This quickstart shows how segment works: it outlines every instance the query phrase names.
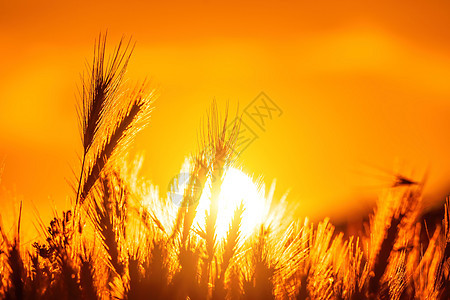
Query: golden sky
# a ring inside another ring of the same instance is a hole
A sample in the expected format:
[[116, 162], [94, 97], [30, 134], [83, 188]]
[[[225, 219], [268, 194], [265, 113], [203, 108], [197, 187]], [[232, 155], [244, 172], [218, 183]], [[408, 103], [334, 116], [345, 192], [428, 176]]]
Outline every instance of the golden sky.
[[147, 78], [160, 91], [150, 125], [137, 139], [132, 153], [145, 153], [143, 175], [164, 190], [172, 177], [177, 174], [185, 156], [197, 149], [197, 134], [210, 103], [215, 98], [222, 108], [229, 101], [232, 113], [236, 107], [245, 108], [262, 90], [284, 113], [268, 123], [265, 131], [248, 122], [259, 138], [242, 153], [239, 163], [246, 173], [262, 176], [268, 184], [276, 177], [279, 195], [290, 189], [289, 199], [299, 203], [304, 213], [312, 216], [343, 215], [366, 208], [379, 190], [373, 186], [389, 186], [389, 181], [380, 181], [371, 165], [392, 171], [396, 168], [407, 175], [420, 178], [426, 168], [430, 170], [425, 196], [429, 202], [443, 201], [450, 188], [449, 150], [450, 140], [450, 1], [245, 1], [96, 1], [41, 1], [37, 3], [2, 0], [0, 6], [0, 158], [5, 165], [0, 188], [0, 202], [6, 211], [13, 208], [10, 199], [22, 199], [29, 212], [32, 206], [64, 208], [73, 194], [65, 180], [73, 180], [72, 170], [78, 171], [77, 155], [81, 150], [75, 106], [81, 74], [92, 57], [93, 43], [98, 34], [107, 30], [111, 47], [124, 35], [138, 42], [127, 75], [132, 83]]

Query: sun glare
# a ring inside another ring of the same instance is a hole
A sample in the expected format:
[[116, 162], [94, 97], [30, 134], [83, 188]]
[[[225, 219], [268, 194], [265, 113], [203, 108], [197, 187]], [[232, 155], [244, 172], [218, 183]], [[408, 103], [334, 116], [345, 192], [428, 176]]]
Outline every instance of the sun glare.
[[[263, 222], [267, 209], [265, 194], [265, 189], [264, 185], [255, 183], [252, 178], [237, 168], [231, 167], [225, 172], [218, 202], [218, 214], [216, 222], [216, 234], [218, 240], [223, 239], [226, 235], [236, 210], [242, 203], [244, 207], [241, 223], [241, 234], [244, 238], [250, 236], [259, 225]], [[207, 180], [198, 204], [196, 216], [194, 220], [194, 227], [201, 229], [205, 228], [205, 219], [206, 213], [209, 209], [211, 196], [210, 187], [211, 181]]]
[[[242, 237], [248, 237], [264, 222], [268, 209], [267, 200], [265, 196], [265, 187], [263, 183], [255, 183], [252, 178], [237, 168], [229, 167], [224, 174], [219, 197], [218, 212], [216, 223], [216, 235], [218, 240], [225, 238], [236, 210], [242, 203], [244, 207], [240, 228]], [[211, 195], [211, 181], [209, 178], [204, 187], [198, 204], [195, 218], [193, 224], [195, 229], [205, 229], [205, 222], [206, 212], [209, 211]], [[182, 196], [188, 180], [189, 160], [186, 160], [178, 179], [178, 186], [169, 195], [176, 206], [180, 205], [182, 200]]]

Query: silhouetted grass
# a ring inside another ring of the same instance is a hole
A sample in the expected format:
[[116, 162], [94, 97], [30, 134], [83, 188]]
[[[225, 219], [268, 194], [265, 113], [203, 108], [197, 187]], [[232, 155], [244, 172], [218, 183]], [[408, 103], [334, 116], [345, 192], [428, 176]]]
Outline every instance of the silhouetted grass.
[[[135, 134], [148, 123], [153, 95], [143, 84], [136, 89], [126, 89], [123, 82], [131, 51], [120, 43], [110, 59], [106, 59], [106, 38], [99, 37], [89, 77], [83, 84], [81, 112], [83, 147], [81, 174], [78, 180], [73, 209], [56, 215], [47, 228], [41, 224], [44, 236], [29, 249], [20, 245], [20, 214], [12, 238], [1, 227], [0, 268], [0, 296], [5, 299], [292, 299], [448, 299], [450, 282], [450, 234], [449, 199], [444, 209], [444, 219], [424, 241], [422, 237], [421, 202], [423, 184], [400, 177], [380, 198], [365, 235], [345, 237], [326, 219], [316, 225], [306, 220], [301, 222], [292, 218], [283, 202], [272, 204], [265, 219], [247, 236], [242, 234], [246, 199], [236, 208], [225, 238], [217, 237], [217, 222], [219, 214], [219, 197], [224, 177], [233, 160], [233, 149], [239, 126], [238, 121], [230, 130], [226, 116], [221, 122], [216, 104], [212, 105], [199, 150], [191, 160], [189, 181], [180, 206], [175, 206], [168, 197], [160, 196], [154, 188], [132, 176], [116, 157], [118, 152], [123, 153]], [[209, 206], [202, 224], [193, 226], [198, 210], [198, 201], [205, 184], [210, 184]], [[273, 187], [266, 198], [272, 199]]]

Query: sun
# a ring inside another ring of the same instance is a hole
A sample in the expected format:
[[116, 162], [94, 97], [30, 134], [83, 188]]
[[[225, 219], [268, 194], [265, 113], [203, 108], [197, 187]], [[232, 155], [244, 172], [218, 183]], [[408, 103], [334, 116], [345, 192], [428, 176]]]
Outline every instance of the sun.
[[[245, 209], [242, 216], [241, 225], [240, 229], [242, 238], [250, 236], [264, 221], [267, 210], [264, 185], [255, 183], [252, 178], [237, 168], [231, 167], [225, 171], [218, 202], [218, 215], [216, 223], [216, 235], [218, 240], [225, 238], [231, 222], [233, 218], [235, 211], [242, 203]], [[204, 228], [205, 224], [205, 212], [208, 211], [210, 204], [210, 194], [209, 181], [204, 188], [199, 203], [196, 216], [194, 220], [195, 227]]]
[[[252, 235], [266, 220], [269, 214], [269, 209], [271, 201], [271, 192], [266, 196], [265, 185], [260, 179], [256, 181], [250, 176], [241, 170], [235, 167], [228, 167], [223, 173], [221, 189], [218, 199], [218, 212], [215, 231], [216, 237], [218, 241], [226, 237], [228, 231], [236, 210], [242, 204], [244, 208], [241, 220], [240, 228], [241, 238], [243, 240]], [[183, 200], [184, 191], [188, 187], [190, 175], [189, 171], [192, 161], [187, 158], [184, 163], [180, 172], [169, 185], [169, 191], [168, 196], [174, 205], [173, 208], [179, 208]], [[211, 190], [210, 192], [211, 181], [210, 177], [203, 186], [195, 186], [201, 193], [198, 203], [194, 220], [192, 225], [194, 229], [202, 231], [205, 229], [206, 219], [206, 212], [210, 209]]]

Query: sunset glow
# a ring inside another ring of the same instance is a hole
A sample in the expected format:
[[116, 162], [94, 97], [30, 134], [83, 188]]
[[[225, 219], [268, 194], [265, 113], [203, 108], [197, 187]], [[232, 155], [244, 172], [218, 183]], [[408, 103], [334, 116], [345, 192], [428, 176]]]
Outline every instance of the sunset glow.
[[450, 299], [450, 0], [398, 1], [200, 0], [146, 1], [102, 0], [56, 1], [0, 0], [0, 299], [23, 300], [115, 300], [275, 300]]

